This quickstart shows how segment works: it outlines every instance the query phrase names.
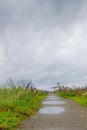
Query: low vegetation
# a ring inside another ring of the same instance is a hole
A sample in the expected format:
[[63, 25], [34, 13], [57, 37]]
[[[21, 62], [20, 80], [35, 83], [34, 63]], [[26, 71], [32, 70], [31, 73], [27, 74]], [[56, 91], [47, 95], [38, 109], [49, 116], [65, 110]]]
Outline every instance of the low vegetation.
[[21, 120], [27, 117], [29, 117], [34, 114], [35, 114], [35, 113], [39, 108], [41, 106], [41, 102], [43, 98], [47, 95], [45, 92], [31, 89], [25, 89], [21, 87], [15, 88], [16, 87], [12, 88], [0, 88], [0, 130], [13, 130], [16, 126], [20, 124]]
[[57, 96], [58, 94], [59, 96], [73, 100], [78, 103], [82, 105], [87, 107], [87, 88], [81, 88], [83, 89], [79, 88], [81, 89], [77, 89], [71, 90], [73, 89], [67, 90], [61, 90], [57, 92]]

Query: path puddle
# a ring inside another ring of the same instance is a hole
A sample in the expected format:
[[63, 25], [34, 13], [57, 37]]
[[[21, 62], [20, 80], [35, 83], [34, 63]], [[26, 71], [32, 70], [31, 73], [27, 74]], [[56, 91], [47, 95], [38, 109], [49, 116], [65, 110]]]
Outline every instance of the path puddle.
[[39, 113], [44, 114], [58, 114], [64, 111], [64, 108], [60, 106], [57, 105], [61, 105], [66, 103], [65, 102], [60, 100], [61, 99], [55, 96], [48, 96], [44, 102], [43, 100], [43, 106], [39, 111]]
[[54, 97], [49, 98], [49, 97], [45, 100], [50, 101], [51, 99], [51, 101], [55, 100], [53, 101], [60, 100], [58, 98]]
[[39, 113], [44, 114], [58, 114], [64, 111], [64, 108], [60, 107], [43, 107], [45, 108], [41, 108], [39, 111]]
[[53, 101], [60, 100], [60, 98], [55, 96], [49, 96], [45, 99], [48, 101]]
[[65, 102], [63, 101], [44, 101], [43, 104], [48, 105], [58, 105], [65, 104]]

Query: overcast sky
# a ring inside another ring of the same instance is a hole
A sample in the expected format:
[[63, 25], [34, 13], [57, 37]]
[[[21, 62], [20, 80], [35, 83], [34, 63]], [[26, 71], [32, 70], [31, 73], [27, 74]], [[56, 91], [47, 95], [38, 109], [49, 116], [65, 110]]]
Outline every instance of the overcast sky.
[[4, 81], [10, 77], [14, 79], [32, 79], [36, 87], [43, 89], [48, 88], [54, 85], [58, 82], [68, 85], [73, 84], [83, 84], [83, 85], [87, 83], [87, 1], [85, 0], [0, 0], [0, 82]]

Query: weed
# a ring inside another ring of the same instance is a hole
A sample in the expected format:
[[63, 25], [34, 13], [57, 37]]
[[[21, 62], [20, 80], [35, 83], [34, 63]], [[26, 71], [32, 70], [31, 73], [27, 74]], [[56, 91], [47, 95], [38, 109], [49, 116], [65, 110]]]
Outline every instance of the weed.
[[36, 91], [36, 92], [29, 90], [25, 91], [23, 88], [19, 88], [11, 89], [1, 88], [0, 91], [0, 129], [7, 130], [13, 130], [13, 128], [15, 128], [19, 123], [20, 125], [20, 121], [24, 118], [28, 117], [34, 114], [35, 114], [35, 113], [39, 108], [41, 106], [41, 102], [42, 100], [47, 94], [41, 91]]

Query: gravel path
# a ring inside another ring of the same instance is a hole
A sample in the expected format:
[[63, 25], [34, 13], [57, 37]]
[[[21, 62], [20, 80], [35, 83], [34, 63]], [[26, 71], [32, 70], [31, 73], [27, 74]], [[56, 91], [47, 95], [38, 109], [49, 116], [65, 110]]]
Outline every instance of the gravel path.
[[[30, 119], [28, 119], [24, 121], [22, 126], [21, 127], [21, 128], [16, 129], [19, 130], [87, 130], [87, 108], [83, 107], [76, 103], [67, 99], [65, 99], [59, 98], [53, 95], [51, 95], [47, 97], [43, 103], [42, 107], [38, 113], [33, 117]], [[55, 107], [54, 108], [54, 109], [51, 108]], [[59, 112], [58, 110], [59, 108]], [[61, 112], [60, 110], [61, 108]]]

